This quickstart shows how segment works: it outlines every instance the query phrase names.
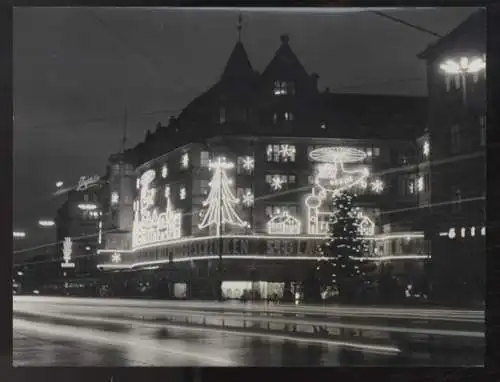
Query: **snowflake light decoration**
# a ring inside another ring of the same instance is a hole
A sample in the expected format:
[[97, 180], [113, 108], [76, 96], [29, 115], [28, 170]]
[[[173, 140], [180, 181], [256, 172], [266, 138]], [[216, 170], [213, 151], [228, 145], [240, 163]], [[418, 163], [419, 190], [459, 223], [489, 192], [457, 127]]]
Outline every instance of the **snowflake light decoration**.
[[384, 187], [384, 185], [383, 183], [379, 178], [371, 183], [371, 187], [372, 191], [377, 192], [375, 193], [380, 193], [383, 191]]
[[285, 145], [281, 145], [280, 154], [281, 154], [283, 158], [289, 159], [294, 158], [296, 153], [296, 149], [294, 145], [283, 144]]
[[278, 190], [282, 189], [284, 181], [283, 180], [279, 175], [276, 175], [271, 178], [271, 184], [270, 182], [271, 187], [274, 191], [278, 191]]
[[253, 171], [255, 165], [255, 161], [253, 157], [249, 156], [247, 156], [243, 158], [243, 160], [242, 165], [245, 170], [249, 171]]
[[112, 258], [112, 262], [116, 264], [121, 262], [122, 258], [121, 259], [121, 254], [116, 252], [114, 254], [113, 252]]
[[248, 207], [251, 207], [254, 203], [254, 196], [252, 192], [250, 191], [248, 191], [243, 195], [242, 200], [243, 204]]

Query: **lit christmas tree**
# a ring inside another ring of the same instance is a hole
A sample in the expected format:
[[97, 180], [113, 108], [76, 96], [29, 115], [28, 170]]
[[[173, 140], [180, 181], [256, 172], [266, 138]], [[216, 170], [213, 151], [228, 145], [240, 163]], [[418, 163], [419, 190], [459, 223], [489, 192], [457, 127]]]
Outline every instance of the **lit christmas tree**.
[[199, 227], [201, 229], [211, 225], [215, 225], [217, 230], [217, 236], [220, 236], [222, 225], [226, 224], [235, 225], [242, 227], [247, 227], [248, 223], [242, 220], [233, 207], [240, 201], [235, 197], [230, 188], [231, 182], [227, 177], [226, 170], [234, 167], [233, 163], [226, 162], [224, 158], [219, 157], [214, 162], [210, 162], [209, 168], [215, 171], [213, 177], [209, 184], [210, 190], [208, 197], [203, 203], [204, 206], [208, 206], [207, 210]]
[[329, 222], [329, 233], [330, 239], [323, 245], [319, 249], [319, 256], [326, 258], [320, 261], [317, 267], [320, 279], [324, 280], [325, 284], [334, 286], [338, 289], [341, 300], [352, 300], [356, 293], [357, 289], [364, 284], [366, 273], [371, 266], [359, 258], [368, 255], [369, 249], [366, 239], [364, 240], [360, 231], [360, 227], [362, 220], [359, 209], [353, 206], [355, 196], [347, 191], [343, 191], [336, 195], [334, 201], [334, 211]]

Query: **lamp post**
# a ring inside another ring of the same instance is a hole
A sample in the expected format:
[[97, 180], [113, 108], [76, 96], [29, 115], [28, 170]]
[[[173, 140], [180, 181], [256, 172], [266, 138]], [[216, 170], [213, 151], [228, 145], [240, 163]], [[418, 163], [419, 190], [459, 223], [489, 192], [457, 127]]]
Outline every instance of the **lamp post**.
[[486, 68], [486, 63], [484, 58], [476, 58], [470, 59], [467, 57], [463, 56], [457, 59], [449, 59], [444, 62], [440, 65], [440, 69], [448, 75], [456, 74], [460, 75], [461, 80], [462, 84], [462, 97], [464, 106], [467, 106], [467, 83], [466, 74], [472, 74], [477, 73]]

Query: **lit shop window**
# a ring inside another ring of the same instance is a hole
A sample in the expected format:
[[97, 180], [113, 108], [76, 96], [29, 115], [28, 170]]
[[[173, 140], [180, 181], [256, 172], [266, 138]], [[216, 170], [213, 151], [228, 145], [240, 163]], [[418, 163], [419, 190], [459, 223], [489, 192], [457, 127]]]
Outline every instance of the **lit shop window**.
[[267, 220], [271, 219], [272, 217], [286, 213], [289, 215], [293, 216], [297, 216], [298, 208], [298, 206], [293, 204], [289, 204], [291, 205], [267, 205], [265, 208], [265, 215]]
[[119, 196], [118, 191], [117, 193], [116, 191], [111, 193], [111, 203], [114, 205], [118, 204], [119, 200]]
[[289, 82], [276, 80], [274, 83], [273, 93], [275, 96], [279, 96], [288, 95], [288, 94], [293, 95], [295, 92], [294, 84], [293, 82]]
[[185, 200], [186, 198], [186, 188], [183, 186], [181, 186], [179, 192], [180, 201], [181, 200]]
[[272, 191], [278, 191], [284, 189], [286, 189], [291, 185], [296, 183], [296, 176], [294, 175], [281, 175], [275, 174], [273, 175], [270, 174], [266, 175], [265, 179]]
[[284, 115], [284, 120], [286, 121], [290, 121], [294, 120], [294, 114], [291, 112], [285, 112]]
[[267, 146], [266, 154], [267, 162], [295, 162], [296, 154], [296, 149], [295, 145], [283, 144], [271, 144]]
[[200, 166], [203, 167], [208, 167], [209, 165], [209, 152], [205, 151], [201, 151], [200, 154]]
[[255, 161], [253, 156], [240, 156], [238, 157], [237, 158], [237, 173], [239, 174], [252, 173], [254, 169], [255, 165]]

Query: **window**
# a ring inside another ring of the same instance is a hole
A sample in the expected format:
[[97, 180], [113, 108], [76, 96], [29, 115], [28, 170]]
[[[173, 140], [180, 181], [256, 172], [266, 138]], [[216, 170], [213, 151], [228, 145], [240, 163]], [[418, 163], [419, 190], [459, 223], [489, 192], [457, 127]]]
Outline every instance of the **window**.
[[486, 144], [486, 128], [487, 124], [486, 121], [486, 117], [487, 116], [483, 115], [479, 117], [480, 129], [480, 144], [481, 146], [485, 146]]
[[451, 152], [453, 153], [457, 153], [460, 151], [461, 147], [461, 136], [460, 127], [459, 125], [455, 125], [451, 127]]
[[287, 121], [292, 121], [294, 118], [294, 114], [291, 112], [285, 112], [284, 115], [284, 120]]
[[209, 152], [205, 151], [201, 151], [200, 154], [200, 166], [203, 167], [208, 167], [209, 165]]
[[219, 123], [223, 124], [224, 123], [226, 122], [226, 108], [222, 107], [221, 107], [219, 111]]
[[268, 162], [295, 162], [296, 156], [296, 149], [295, 145], [283, 144], [268, 144], [266, 152], [266, 157]]
[[472, 74], [473, 82], [476, 84], [479, 80], [479, 72], [476, 72]]
[[251, 188], [237, 188], [236, 191], [236, 197], [241, 201], [243, 200], [243, 196], [249, 193], [253, 193]]
[[376, 157], [380, 156], [380, 148], [376, 147], [373, 150], [373, 155]]
[[189, 154], [187, 153], [183, 153], [181, 157], [181, 168], [186, 169], [188, 168], [189, 164]]
[[204, 196], [208, 195], [209, 191], [210, 191], [209, 180], [201, 179], [199, 185], [200, 183], [200, 195], [204, 195]]
[[294, 82], [289, 82], [276, 80], [274, 83], [273, 94], [276, 96], [281, 96], [290, 94], [291, 95], [295, 94]]
[[308, 183], [309, 185], [313, 185], [315, 182], [315, 177], [313, 175], [309, 175], [308, 178]]
[[273, 116], [273, 124], [277, 124], [277, 113], [274, 113]]
[[111, 202], [113, 205], [118, 204], [119, 200], [119, 196], [118, 192], [115, 191], [111, 193]]
[[297, 217], [298, 210], [298, 206], [294, 204], [287, 204], [289, 205], [284, 204], [282, 205], [279, 204], [275, 205], [266, 205], [265, 210], [265, 212], [266, 220], [270, 220], [273, 217], [280, 214], [287, 213], [292, 216]]
[[289, 188], [290, 187], [288, 186], [296, 183], [296, 176], [294, 175], [271, 174], [270, 174], [266, 174], [265, 179], [272, 191], [278, 191]]
[[248, 174], [253, 172], [255, 164], [255, 161], [253, 156], [241, 156], [237, 157], [237, 166], [236, 168], [237, 174]]
[[89, 195], [88, 194], [84, 194], [83, 196], [83, 200], [85, 201], [89, 201]]
[[179, 196], [180, 200], [185, 200], [187, 195], [186, 188], [183, 186], [181, 186], [179, 192]]

